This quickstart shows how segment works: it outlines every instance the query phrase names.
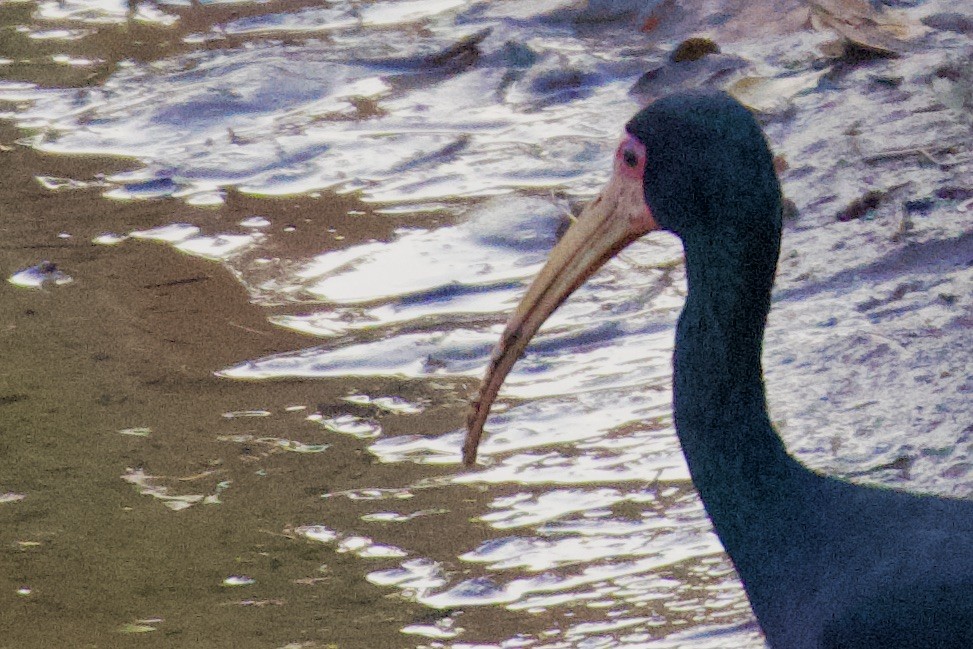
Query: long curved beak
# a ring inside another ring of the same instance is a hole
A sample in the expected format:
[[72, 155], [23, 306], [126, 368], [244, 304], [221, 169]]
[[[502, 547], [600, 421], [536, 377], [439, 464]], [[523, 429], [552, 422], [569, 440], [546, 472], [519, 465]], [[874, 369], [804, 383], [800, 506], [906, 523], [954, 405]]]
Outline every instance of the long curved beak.
[[[475, 464], [480, 438], [491, 407], [505, 378], [536, 332], [551, 314], [590, 276], [627, 245], [658, 226], [645, 201], [642, 178], [644, 171], [644, 146], [638, 167], [630, 167], [616, 155], [615, 169], [612, 178], [599, 194], [584, 210], [553, 249], [546, 263], [511, 316], [494, 350], [478, 396], [473, 402], [467, 421], [467, 432], [463, 449], [463, 463], [468, 466]], [[629, 135], [618, 148], [621, 155], [625, 146], [642, 146]]]

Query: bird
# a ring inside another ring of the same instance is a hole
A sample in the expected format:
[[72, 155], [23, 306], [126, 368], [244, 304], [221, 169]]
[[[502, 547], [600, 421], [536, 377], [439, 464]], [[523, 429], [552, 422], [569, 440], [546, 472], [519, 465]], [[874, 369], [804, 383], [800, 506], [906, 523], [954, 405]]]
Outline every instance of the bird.
[[754, 116], [736, 100], [721, 91], [697, 91], [666, 96], [643, 108], [628, 123], [616, 152], [610, 179], [563, 236], [513, 312], [495, 348], [478, 395], [469, 412], [462, 460], [468, 467], [475, 464], [478, 443], [491, 406], [508, 372], [543, 322], [582, 283], [625, 246], [653, 230], [667, 230], [682, 239], [688, 291], [675, 330], [672, 385], [674, 425], [693, 481], [716, 533], [735, 568], [768, 645], [774, 649], [973, 649], [973, 502], [853, 483], [812, 471], [788, 453], [767, 412], [761, 355], [782, 233], [781, 189], [767, 140]]

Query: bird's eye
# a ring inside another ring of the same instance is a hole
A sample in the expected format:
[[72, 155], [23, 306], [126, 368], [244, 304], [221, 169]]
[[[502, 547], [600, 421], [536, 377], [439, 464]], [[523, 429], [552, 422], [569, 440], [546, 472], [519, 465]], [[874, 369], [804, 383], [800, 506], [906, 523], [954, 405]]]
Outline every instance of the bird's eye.
[[636, 153], [629, 149], [623, 150], [623, 160], [626, 165], [631, 168], [635, 168], [638, 163], [638, 157]]

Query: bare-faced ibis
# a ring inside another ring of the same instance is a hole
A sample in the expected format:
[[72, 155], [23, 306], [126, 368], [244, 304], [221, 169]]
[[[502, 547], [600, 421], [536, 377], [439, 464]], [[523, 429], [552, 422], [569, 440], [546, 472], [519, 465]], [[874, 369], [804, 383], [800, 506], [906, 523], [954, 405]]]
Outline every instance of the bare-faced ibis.
[[504, 378], [543, 322], [570, 294], [617, 252], [647, 232], [663, 228], [682, 238], [689, 292], [676, 328], [673, 381], [674, 423], [693, 481], [722, 544], [734, 564], [767, 641], [775, 649], [973, 649], [973, 502], [858, 485], [815, 473], [790, 456], [768, 418], [761, 362], [762, 343], [778, 256], [782, 225], [780, 188], [767, 143], [755, 118], [742, 106], [723, 92], [667, 96], [632, 117], [615, 155], [612, 178], [561, 239], [507, 323], [469, 418], [463, 462], [473, 465], [482, 428]]

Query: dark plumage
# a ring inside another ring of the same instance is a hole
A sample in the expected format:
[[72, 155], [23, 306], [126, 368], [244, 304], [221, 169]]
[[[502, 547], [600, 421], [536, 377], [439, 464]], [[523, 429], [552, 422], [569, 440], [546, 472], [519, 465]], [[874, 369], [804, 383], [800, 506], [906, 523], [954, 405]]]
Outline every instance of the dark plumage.
[[[722, 543], [740, 575], [754, 611], [772, 647], [782, 649], [973, 649], [973, 502], [860, 486], [816, 474], [789, 456], [767, 415], [761, 365], [762, 340], [779, 249], [781, 228], [780, 192], [770, 153], [758, 125], [746, 109], [724, 93], [693, 93], [664, 98], [641, 111], [625, 126], [629, 135], [618, 148], [613, 179], [565, 236], [511, 318], [498, 347], [472, 415], [464, 458], [472, 464], [480, 429], [503, 378], [538, 327], [568, 295], [613, 254], [645, 232], [659, 228], [672, 231], [684, 241], [689, 293], [676, 330], [673, 388], [675, 426], [695, 484]], [[631, 196], [634, 184], [642, 188], [640, 197]]]

